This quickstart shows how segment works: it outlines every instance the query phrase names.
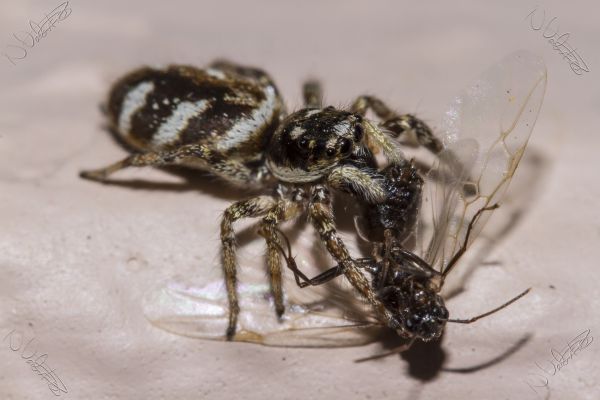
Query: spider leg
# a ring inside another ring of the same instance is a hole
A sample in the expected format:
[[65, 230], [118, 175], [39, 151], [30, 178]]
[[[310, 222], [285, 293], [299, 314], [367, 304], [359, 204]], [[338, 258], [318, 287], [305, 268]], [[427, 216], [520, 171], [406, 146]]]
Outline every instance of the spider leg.
[[345, 164], [336, 167], [331, 171], [327, 177], [327, 183], [333, 188], [340, 191], [352, 194], [372, 204], [385, 202], [389, 196], [384, 185], [384, 177], [377, 171], [365, 168], [359, 168], [355, 166]]
[[295, 280], [297, 285], [301, 288], [308, 286], [308, 284], [304, 282], [300, 280], [307, 281], [311, 280], [298, 268], [294, 258], [291, 254], [291, 247], [289, 241], [285, 235], [280, 230], [276, 229], [274, 230], [285, 239], [286, 245], [288, 249], [287, 254], [277, 237], [268, 238], [266, 233], [259, 232], [262, 236], [266, 238], [269, 243], [284, 257], [287, 267], [293, 272]]
[[321, 185], [316, 185], [313, 190], [308, 209], [312, 224], [318, 232], [328, 251], [334, 259], [342, 268], [342, 272], [361, 296], [367, 300], [388, 325], [393, 328], [394, 318], [377, 297], [368, 280], [361, 272], [355, 261], [351, 257], [345, 245], [337, 233], [333, 217], [330, 194], [328, 189]]
[[304, 207], [302, 203], [298, 201], [283, 200], [278, 202], [277, 206], [267, 213], [267, 215], [262, 219], [259, 233], [266, 239], [267, 247], [267, 260], [271, 289], [274, 300], [276, 313], [279, 318], [282, 316], [285, 310], [283, 299], [282, 277], [281, 266], [281, 254], [285, 255], [282, 248], [277, 234], [281, 232], [277, 228], [278, 224], [296, 217], [301, 213]]
[[397, 114], [381, 100], [375, 97], [367, 95], [364, 95], [357, 98], [351, 107], [352, 111], [363, 116], [370, 109], [382, 120], [381, 126], [390, 132], [393, 137], [397, 138], [410, 132], [413, 132], [416, 140], [419, 145], [423, 146], [435, 154], [439, 153], [443, 148], [441, 141], [435, 137], [432, 131], [426, 123], [411, 114]]
[[305, 107], [310, 108], [322, 108], [322, 98], [323, 100], [322, 88], [320, 82], [316, 80], [307, 80], [303, 85], [303, 95]]
[[127, 167], [162, 166], [184, 164], [197, 166], [214, 174], [225, 178], [229, 181], [243, 186], [259, 182], [269, 174], [261, 169], [252, 169], [241, 163], [216, 152], [205, 145], [192, 144], [182, 146], [172, 150], [156, 151], [130, 155], [122, 160], [100, 169], [83, 171], [79, 174], [83, 178], [99, 181], [103, 181], [116, 172]]
[[261, 229], [265, 234], [267, 245], [267, 261], [271, 290], [274, 300], [276, 314], [279, 319], [284, 314], [285, 308], [283, 300], [282, 275], [281, 266], [281, 256], [275, 243], [278, 239], [272, 228], [276, 225], [276, 222], [267, 221], [267, 217], [264, 217], [262, 224]]
[[250, 218], [262, 216], [277, 207], [277, 200], [271, 196], [258, 196], [253, 198], [237, 202], [226, 209], [223, 216], [221, 224], [221, 237], [223, 256], [223, 269], [225, 277], [229, 306], [229, 322], [226, 334], [228, 340], [231, 340], [235, 334], [237, 319], [239, 312], [239, 306], [237, 294], [237, 289], [235, 243], [235, 233], [233, 227], [233, 223], [238, 220], [244, 218]]

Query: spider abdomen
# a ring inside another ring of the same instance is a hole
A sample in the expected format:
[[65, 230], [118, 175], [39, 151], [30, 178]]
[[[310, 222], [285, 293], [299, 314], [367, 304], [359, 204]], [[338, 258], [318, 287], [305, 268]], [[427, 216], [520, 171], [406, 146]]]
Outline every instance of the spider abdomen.
[[284, 112], [282, 102], [274, 85], [251, 77], [243, 77], [230, 72], [212, 68], [204, 70], [189, 66], [170, 66], [165, 69], [143, 68], [133, 71], [114, 84], [110, 92], [108, 102], [108, 115], [114, 130], [125, 143], [139, 151], [162, 151], [190, 144], [200, 144], [227, 156], [245, 162], [257, 161], [264, 155], [264, 148]]

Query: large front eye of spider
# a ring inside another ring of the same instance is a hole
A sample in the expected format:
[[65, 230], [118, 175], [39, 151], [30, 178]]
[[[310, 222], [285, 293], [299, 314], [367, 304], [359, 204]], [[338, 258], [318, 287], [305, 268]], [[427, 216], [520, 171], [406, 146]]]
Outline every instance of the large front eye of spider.
[[340, 147], [339, 147], [341, 156], [342, 155], [348, 155], [352, 150], [352, 144], [351, 140], [344, 138], [343, 138], [340, 143]]
[[304, 152], [308, 151], [310, 140], [305, 137], [301, 137], [296, 143], [298, 148], [303, 152]]
[[351, 154], [353, 149], [353, 141], [347, 138], [341, 138], [335, 147], [328, 147], [325, 151], [326, 156], [329, 158], [333, 158], [337, 155], [343, 157], [345, 157]]

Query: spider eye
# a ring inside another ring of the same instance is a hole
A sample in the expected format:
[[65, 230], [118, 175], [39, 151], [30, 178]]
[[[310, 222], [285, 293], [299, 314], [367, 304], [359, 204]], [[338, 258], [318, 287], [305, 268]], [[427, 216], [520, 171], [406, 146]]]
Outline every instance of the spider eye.
[[356, 142], [360, 142], [362, 140], [364, 133], [364, 129], [362, 125], [360, 124], [356, 124], [354, 130], [354, 138]]
[[352, 148], [352, 144], [350, 140], [346, 139], [342, 139], [340, 147], [340, 152], [345, 155], [349, 153], [350, 152]]
[[335, 155], [335, 149], [333, 148], [327, 148], [326, 152], [327, 156], [331, 157]]
[[300, 138], [297, 142], [297, 146], [302, 150], [304, 150], [308, 149], [309, 141], [307, 138]]

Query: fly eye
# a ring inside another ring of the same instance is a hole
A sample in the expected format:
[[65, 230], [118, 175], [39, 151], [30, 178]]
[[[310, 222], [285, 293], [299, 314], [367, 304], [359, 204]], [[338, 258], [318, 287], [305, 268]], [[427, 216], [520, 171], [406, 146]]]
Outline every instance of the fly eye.
[[355, 142], [360, 142], [362, 139], [364, 135], [364, 129], [362, 125], [360, 124], [356, 124], [354, 130], [354, 136]]
[[332, 157], [335, 155], [335, 149], [333, 148], [327, 148], [326, 152], [327, 156]]
[[426, 296], [424, 292], [423, 291], [419, 291], [415, 293], [414, 298], [415, 302], [420, 305], [424, 305], [426, 302]]
[[344, 155], [348, 154], [350, 152], [352, 148], [352, 144], [350, 140], [346, 139], [342, 139], [340, 147], [340, 153]]
[[406, 326], [410, 329], [413, 329], [422, 322], [422, 320], [421, 316], [417, 314], [414, 314], [408, 318], [405, 322]]
[[438, 318], [443, 319], [448, 319], [449, 315], [447, 309], [444, 307], [435, 307], [433, 310], [433, 312]]

